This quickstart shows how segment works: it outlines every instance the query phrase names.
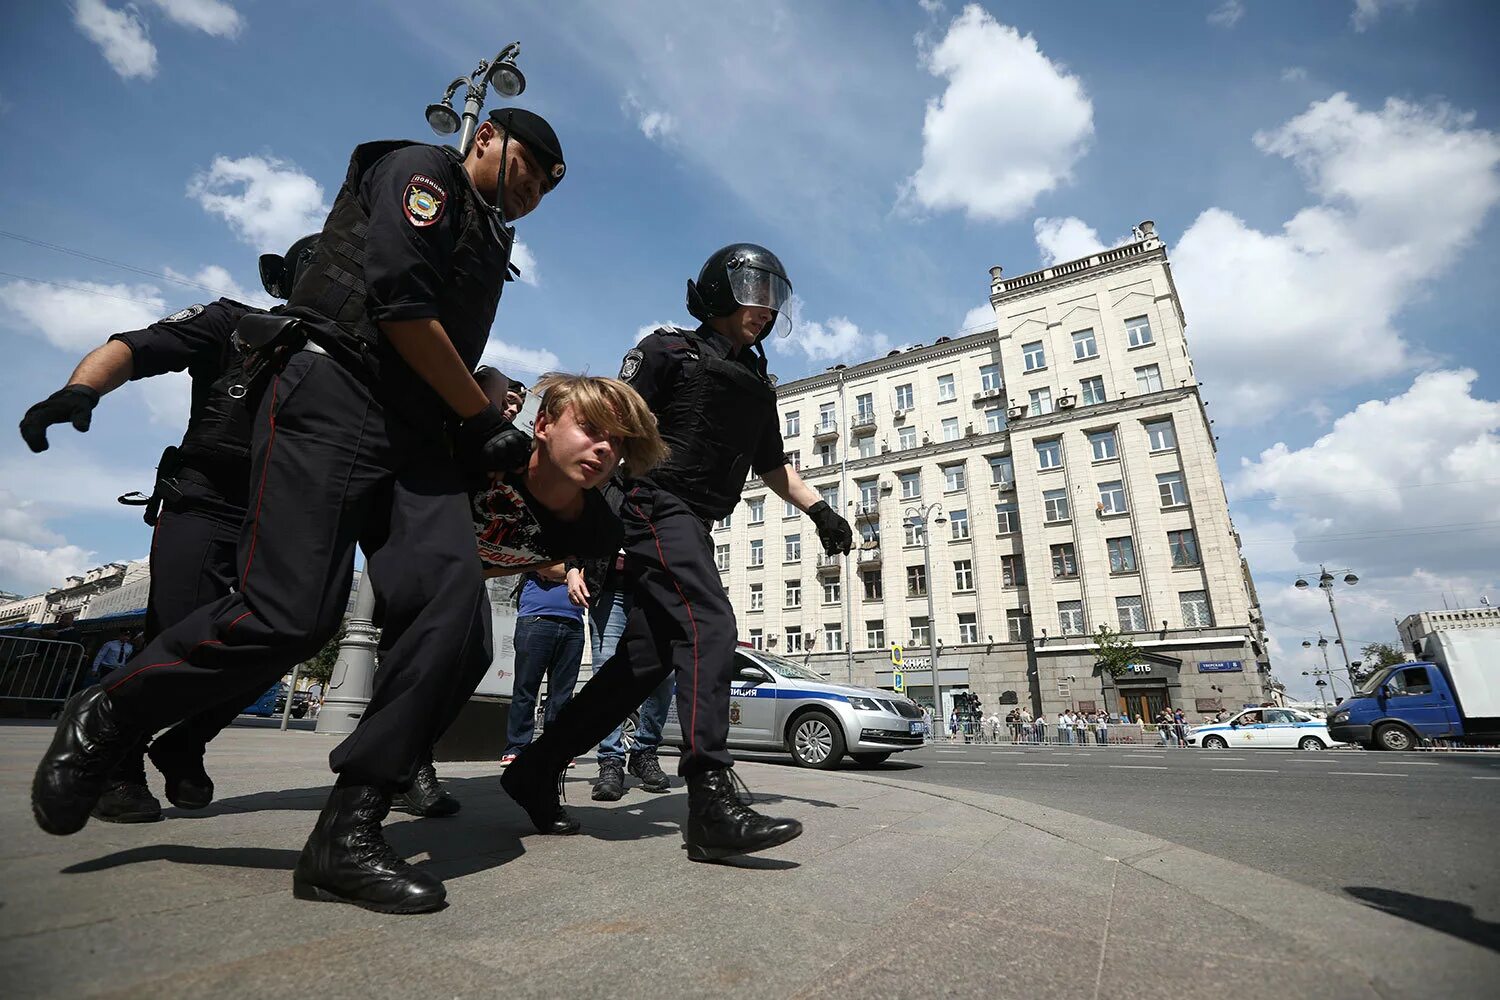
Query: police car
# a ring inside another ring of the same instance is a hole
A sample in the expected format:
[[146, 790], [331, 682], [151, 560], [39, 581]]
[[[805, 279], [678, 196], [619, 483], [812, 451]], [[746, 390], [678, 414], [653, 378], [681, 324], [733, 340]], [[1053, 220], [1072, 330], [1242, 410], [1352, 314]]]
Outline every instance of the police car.
[[[927, 729], [921, 708], [905, 697], [886, 691], [831, 683], [800, 664], [764, 651], [741, 646], [736, 652], [736, 670], [731, 684], [729, 714], [729, 747], [734, 749], [789, 752], [799, 766], [827, 769], [835, 767], [846, 752], [857, 764], [872, 765], [885, 761], [892, 753], [922, 747]], [[674, 698], [663, 733], [663, 742], [680, 746], [683, 742]]]
[[1197, 727], [1187, 735], [1187, 744], [1208, 749], [1245, 748], [1271, 748], [1313, 750], [1328, 749], [1336, 744], [1329, 734], [1326, 721], [1299, 710], [1282, 708], [1253, 708], [1238, 713], [1225, 722]]

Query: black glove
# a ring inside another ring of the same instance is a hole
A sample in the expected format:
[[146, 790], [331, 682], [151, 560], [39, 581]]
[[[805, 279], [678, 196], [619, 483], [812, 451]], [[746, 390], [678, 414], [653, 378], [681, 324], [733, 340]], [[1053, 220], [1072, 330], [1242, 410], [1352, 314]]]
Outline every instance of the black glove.
[[850, 552], [853, 545], [854, 535], [848, 522], [831, 508], [827, 501], [820, 501], [806, 511], [815, 525], [826, 554], [832, 555]]
[[531, 437], [515, 427], [503, 415], [500, 409], [492, 403], [476, 415], [461, 422], [455, 436], [456, 453], [461, 464], [471, 473], [511, 472], [524, 468], [529, 461], [532, 445]]
[[23, 438], [33, 452], [39, 453], [49, 448], [45, 430], [52, 425], [70, 421], [78, 432], [85, 432], [89, 429], [93, 410], [100, 400], [100, 393], [85, 385], [75, 383], [69, 385], [29, 408], [20, 423], [20, 431]]

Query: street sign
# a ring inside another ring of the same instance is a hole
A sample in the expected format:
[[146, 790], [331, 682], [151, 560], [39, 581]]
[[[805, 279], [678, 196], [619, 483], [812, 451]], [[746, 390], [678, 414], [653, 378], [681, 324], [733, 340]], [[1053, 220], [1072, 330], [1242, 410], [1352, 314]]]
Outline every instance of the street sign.
[[905, 694], [905, 685], [903, 672], [899, 670], [892, 670], [892, 688], [895, 694]]
[[890, 649], [890, 661], [893, 667], [898, 669], [903, 666], [903, 647], [897, 643], [892, 643]]
[[1228, 660], [1224, 661], [1201, 661], [1198, 665], [1199, 673], [1210, 672], [1243, 672], [1243, 661], [1237, 660]]

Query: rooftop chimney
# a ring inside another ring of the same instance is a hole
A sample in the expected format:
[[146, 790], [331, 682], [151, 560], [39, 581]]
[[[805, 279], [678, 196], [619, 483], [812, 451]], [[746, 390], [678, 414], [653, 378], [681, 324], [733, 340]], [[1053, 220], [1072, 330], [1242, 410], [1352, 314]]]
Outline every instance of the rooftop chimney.
[[998, 282], [1001, 278], [1003, 270], [1001, 266], [997, 265], [991, 267], [989, 270], [992, 280]]
[[1145, 239], [1150, 239], [1154, 237], [1154, 221], [1148, 219], [1139, 224], [1139, 228]]

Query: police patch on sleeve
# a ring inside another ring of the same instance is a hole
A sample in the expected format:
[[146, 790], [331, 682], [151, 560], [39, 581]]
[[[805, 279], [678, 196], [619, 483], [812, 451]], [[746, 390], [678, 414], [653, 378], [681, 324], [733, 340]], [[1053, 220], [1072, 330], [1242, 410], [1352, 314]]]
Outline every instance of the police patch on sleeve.
[[620, 380], [630, 382], [637, 374], [644, 359], [643, 353], [638, 349], [631, 349], [624, 357], [619, 376]]
[[446, 193], [442, 186], [429, 176], [419, 173], [412, 175], [407, 184], [403, 201], [403, 209], [408, 222], [417, 227], [425, 227], [435, 224], [442, 216], [447, 198]]
[[180, 323], [195, 318], [203, 312], [205, 307], [203, 304], [195, 304], [162, 318], [159, 322], [166, 323]]

